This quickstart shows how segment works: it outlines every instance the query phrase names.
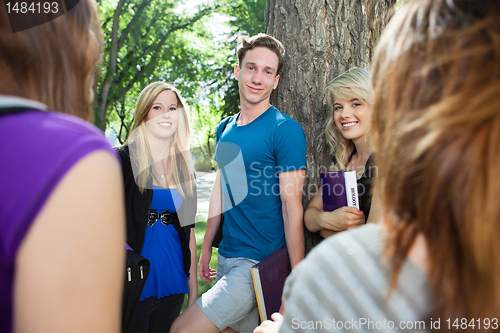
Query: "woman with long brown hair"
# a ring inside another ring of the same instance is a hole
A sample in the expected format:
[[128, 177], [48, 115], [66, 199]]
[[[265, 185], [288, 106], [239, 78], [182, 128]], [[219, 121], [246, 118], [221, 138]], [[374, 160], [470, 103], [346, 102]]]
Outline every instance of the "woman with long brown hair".
[[[395, 289], [406, 260], [412, 258], [427, 275], [432, 295], [431, 317], [435, 320], [441, 318], [442, 327], [458, 320], [465, 331], [474, 331], [471, 321], [475, 319], [476, 328], [485, 329], [483, 319], [500, 318], [500, 244], [497, 239], [500, 232], [500, 207], [497, 202], [500, 195], [500, 20], [500, 2], [493, 0], [474, 1], [470, 0], [439, 1], [421, 0], [410, 4], [390, 22], [377, 48], [373, 66], [376, 94], [373, 124], [375, 129], [376, 155], [379, 160], [381, 198], [387, 235], [385, 253], [391, 265], [391, 290]], [[467, 325], [463, 325], [462, 318], [468, 319]]]
[[500, 206], [497, 201], [500, 195], [500, 3], [495, 0], [414, 0], [400, 9], [388, 24], [377, 46], [372, 66], [375, 97], [372, 125], [379, 177], [375, 186], [379, 189], [383, 215], [383, 224], [366, 226], [340, 234], [320, 244], [292, 273], [286, 283], [284, 294], [285, 316], [282, 332], [318, 330], [321, 323], [339, 331], [353, 329], [353, 324], [361, 331], [386, 331], [408, 329], [427, 331], [438, 329], [468, 332], [499, 329], [500, 315]]
[[188, 294], [188, 306], [194, 303], [198, 297], [197, 274], [197, 251], [194, 230], [196, 211], [196, 184], [189, 151], [190, 128], [185, 104], [178, 91], [173, 85], [162, 82], [153, 82], [143, 89], [137, 101], [132, 130], [124, 146], [118, 149], [118, 153], [121, 158], [125, 189], [127, 224], [127, 242], [134, 251], [149, 259], [151, 268], [139, 302], [132, 316], [127, 332], [168, 332], [172, 323], [180, 313], [184, 300], [185, 294]]

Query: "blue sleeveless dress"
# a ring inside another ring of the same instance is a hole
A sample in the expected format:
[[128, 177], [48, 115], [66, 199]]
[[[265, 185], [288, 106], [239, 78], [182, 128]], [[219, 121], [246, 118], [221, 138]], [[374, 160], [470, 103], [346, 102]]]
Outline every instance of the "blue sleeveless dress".
[[[141, 254], [150, 260], [151, 266], [149, 275], [140, 297], [140, 301], [152, 296], [158, 299], [167, 296], [175, 294], [184, 294], [189, 292], [188, 285], [188, 278], [184, 272], [183, 256], [180, 237], [173, 224], [165, 225], [158, 218], [152, 226], [146, 226], [145, 242]], [[179, 192], [175, 189], [165, 189], [157, 186], [153, 186], [153, 197], [150, 209], [155, 209], [159, 214], [167, 210], [173, 213], [177, 211], [183, 203], [183, 199]]]

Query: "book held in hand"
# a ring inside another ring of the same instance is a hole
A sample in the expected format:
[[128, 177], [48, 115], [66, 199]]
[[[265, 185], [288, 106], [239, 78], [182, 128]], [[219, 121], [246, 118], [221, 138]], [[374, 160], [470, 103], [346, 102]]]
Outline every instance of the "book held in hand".
[[359, 211], [359, 202], [357, 186], [356, 171], [328, 171], [330, 172], [320, 174], [321, 182], [321, 186], [324, 210], [329, 212], [345, 206], [352, 207], [356, 207]]
[[277, 250], [271, 255], [252, 267], [252, 275], [257, 301], [261, 321], [269, 320], [272, 314], [279, 311], [281, 304], [283, 289], [285, 281], [291, 271], [291, 266], [287, 249], [288, 248], [284, 247]]

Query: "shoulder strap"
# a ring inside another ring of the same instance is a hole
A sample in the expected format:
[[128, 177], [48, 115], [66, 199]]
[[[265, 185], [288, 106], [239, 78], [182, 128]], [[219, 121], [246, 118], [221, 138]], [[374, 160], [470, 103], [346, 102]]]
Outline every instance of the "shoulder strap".
[[354, 148], [348, 159], [348, 163], [347, 161], [348, 164], [352, 159], [354, 155], [355, 155], [357, 151], [355, 147]]
[[231, 117], [232, 116], [228, 117], [224, 123], [224, 124], [221, 131], [221, 135], [223, 134], [226, 127], [228, 123], [231, 118]]
[[24, 107], [0, 107], [0, 115], [15, 113], [25, 111], [29, 109], [25, 107]]
[[[221, 139], [220, 138], [224, 132], [226, 128], [228, 123], [232, 117], [233, 116], [230, 116], [223, 120], [223, 125], [220, 134], [219, 133], [217, 130], [216, 135], [216, 142], [219, 143], [217, 142]], [[220, 125], [220, 122], [219, 124], [217, 127]]]
[[[222, 169], [218, 169], [221, 170], [221, 189], [220, 193], [221, 199], [221, 219], [219, 227], [219, 229], [221, 229], [223, 221], [224, 216], [223, 211], [224, 210], [223, 203], [222, 178], [223, 176], [226, 180], [227, 178], [227, 177]], [[223, 125], [221, 132], [221, 137], [224, 132], [228, 123], [232, 116], [228, 117], [227, 118]], [[222, 229], [221, 232], [221, 236], [219, 237], [222, 237]]]

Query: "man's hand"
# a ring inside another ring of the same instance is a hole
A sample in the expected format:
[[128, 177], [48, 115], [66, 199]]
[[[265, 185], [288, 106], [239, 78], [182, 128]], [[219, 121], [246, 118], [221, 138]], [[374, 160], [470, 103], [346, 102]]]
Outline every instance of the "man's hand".
[[209, 266], [211, 259], [212, 249], [210, 246], [209, 249], [202, 249], [200, 256], [199, 265], [199, 274], [200, 278], [206, 282], [210, 283], [211, 282], [216, 278], [216, 270], [210, 268]]

